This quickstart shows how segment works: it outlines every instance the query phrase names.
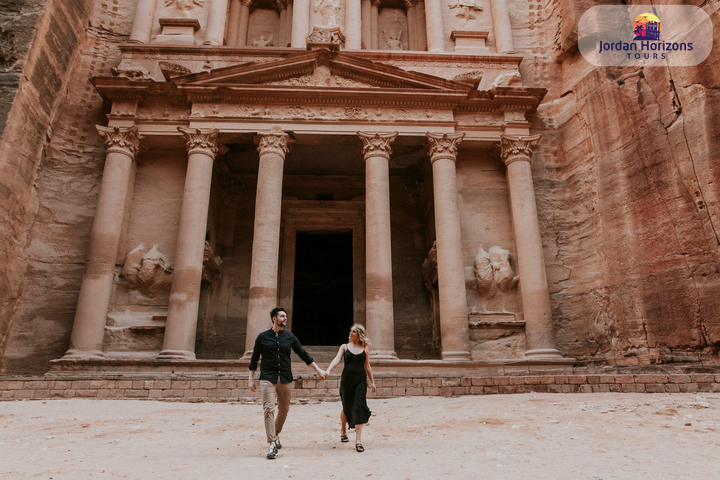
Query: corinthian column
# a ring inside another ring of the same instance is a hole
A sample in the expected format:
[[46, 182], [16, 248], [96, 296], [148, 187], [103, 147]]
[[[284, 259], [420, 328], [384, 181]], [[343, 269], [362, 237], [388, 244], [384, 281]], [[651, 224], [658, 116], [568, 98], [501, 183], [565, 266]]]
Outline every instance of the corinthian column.
[[426, 20], [426, 32], [428, 47], [428, 51], [433, 52], [440, 52], [445, 50], [445, 44], [442, 15], [442, 5], [441, 0], [425, 0]]
[[415, 51], [419, 50], [417, 43], [417, 28], [416, 5], [413, 0], [405, 0], [406, 9], [408, 26], [408, 42], [410, 51]]
[[103, 137], [106, 147], [106, 157], [95, 214], [91, 231], [88, 255], [83, 276], [68, 350], [63, 358], [70, 359], [103, 358], [102, 347], [119, 241], [121, 235], [125, 206], [131, 186], [134, 182], [136, 168], [135, 157], [139, 148], [139, 140], [137, 127], [126, 128], [97, 126], [98, 133]]
[[371, 0], [371, 48], [375, 50], [379, 49], [379, 21], [378, 23], [379, 8], [380, 0]]
[[309, 34], [309, 24], [310, 16], [309, 5], [309, 0], [294, 0], [292, 22], [291, 47], [296, 48], [306, 48], [306, 41]]
[[211, 45], [222, 46], [224, 43], [225, 27], [227, 18], [228, 6], [228, 0], [211, 0], [208, 16], [206, 37], [203, 43]]
[[371, 33], [372, 29], [371, 24], [371, 0], [361, 0], [362, 34], [362, 42], [367, 50], [372, 48], [371, 37]]
[[426, 135], [429, 141], [429, 154], [432, 165], [436, 233], [438, 277], [442, 356], [443, 360], [470, 360], [470, 346], [466, 292], [465, 287], [461, 231], [457, 200], [456, 169], [457, 147], [465, 134], [432, 134], [428, 132]]
[[425, 51], [427, 48], [427, 31], [426, 24], [425, 5], [424, 1], [419, 1], [416, 6], [417, 34], [418, 37], [417, 42], [417, 47], [419, 51]]
[[390, 146], [399, 133], [373, 133], [357, 132], [364, 145], [362, 150], [366, 165], [366, 326], [374, 344], [372, 356], [376, 358], [397, 358], [394, 348], [391, 233], [389, 190], [389, 170], [388, 163], [392, 152]]
[[345, 39], [345, 48], [349, 50], [361, 50], [362, 32], [362, 25], [361, 0], [346, 0], [345, 5]]
[[279, 12], [280, 22], [278, 44], [279, 47], [285, 47], [287, 42], [287, 10], [284, 0], [276, 0], [276, 4]]
[[501, 54], [514, 53], [514, 45], [507, 3], [507, 0], [490, 0], [492, 20], [496, 47], [496, 52]]
[[185, 137], [188, 154], [188, 160], [174, 262], [174, 267], [163, 347], [159, 357], [164, 358], [195, 359], [195, 342], [202, 275], [203, 260], [214, 158], [218, 150], [216, 143], [218, 133], [217, 129], [205, 130], [177, 127]]
[[241, 11], [241, 0], [229, 0], [230, 4], [228, 16], [227, 36], [226, 41], [228, 46], [237, 46]]
[[246, 356], [251, 355], [257, 335], [271, 326], [270, 311], [277, 306], [277, 283], [281, 214], [281, 205], [284, 159], [291, 141], [288, 134], [281, 132], [260, 132], [255, 139], [260, 158], [257, 182], [249, 293], [249, 299], [246, 336]]
[[520, 290], [524, 316], [527, 346], [526, 357], [562, 357], [556, 347], [553, 330], [552, 314], [543, 255], [542, 244], [531, 170], [532, 149], [540, 139], [540, 135], [524, 137], [502, 135], [501, 140], [501, 157], [507, 168], [507, 175], [520, 281]]
[[128, 42], [146, 44], [150, 42], [151, 33], [157, 0], [139, 0], [137, 4], [133, 24], [131, 33]]
[[250, 7], [252, 0], [241, 0], [240, 13], [240, 17], [238, 27], [238, 32], [236, 44], [238, 46], [247, 46], [247, 39], [249, 23]]

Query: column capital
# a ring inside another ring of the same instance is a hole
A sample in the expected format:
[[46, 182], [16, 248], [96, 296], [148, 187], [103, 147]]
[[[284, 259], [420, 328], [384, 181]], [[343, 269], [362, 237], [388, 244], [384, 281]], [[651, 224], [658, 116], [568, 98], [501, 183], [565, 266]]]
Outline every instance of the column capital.
[[197, 153], [204, 154], [214, 159], [218, 151], [217, 143], [218, 129], [210, 129], [206, 130], [178, 127], [178, 130], [184, 135], [186, 142], [186, 147], [189, 155]]
[[371, 5], [375, 7], [379, 7], [379, 6], [381, 2], [380, 0], [371, 0]]
[[284, 159], [289, 150], [289, 145], [295, 142], [293, 141], [287, 133], [280, 131], [265, 132], [259, 131], [257, 136], [253, 139], [258, 146], [257, 150], [261, 156], [268, 154], [275, 154]]
[[285, 0], [276, 0], [275, 2], [279, 12], [286, 9], [286, 4]]
[[253, 2], [253, 0], [240, 0], [242, 6], [249, 8]]
[[506, 166], [516, 161], [526, 161], [530, 163], [532, 162], [532, 150], [537, 144], [541, 138], [541, 135], [529, 136], [521, 136], [501, 135], [501, 139], [500, 146], [501, 150], [500, 157]]
[[453, 134], [433, 134], [427, 131], [426, 136], [429, 141], [429, 149], [428, 154], [433, 164], [436, 160], [443, 159], [448, 159], [456, 162], [457, 154], [457, 147], [461, 142], [465, 135], [465, 133]]
[[405, 5], [407, 10], [414, 8], [415, 8], [417, 3], [418, 3], [417, 0], [404, 0]]
[[356, 132], [363, 143], [363, 147], [362, 151], [365, 161], [372, 157], [381, 157], [389, 160], [392, 153], [390, 145], [398, 135], [398, 132], [387, 133], [371, 132]]
[[138, 133], [138, 127], [134, 126], [126, 128], [116, 126], [112, 127], [107, 127], [96, 125], [96, 129], [104, 141], [107, 153], [122, 153], [134, 159], [139, 149], [140, 137]]

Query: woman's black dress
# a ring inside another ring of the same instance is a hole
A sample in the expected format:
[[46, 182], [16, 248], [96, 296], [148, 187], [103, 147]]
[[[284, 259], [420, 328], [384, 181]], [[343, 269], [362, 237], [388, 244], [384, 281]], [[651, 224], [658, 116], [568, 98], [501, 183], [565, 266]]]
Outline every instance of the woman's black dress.
[[366, 402], [366, 395], [367, 387], [366, 372], [364, 367], [366, 355], [365, 351], [355, 355], [347, 347], [344, 356], [344, 367], [342, 373], [340, 387], [340, 394], [344, 412], [350, 428], [355, 428], [356, 424], [366, 424], [371, 414]]

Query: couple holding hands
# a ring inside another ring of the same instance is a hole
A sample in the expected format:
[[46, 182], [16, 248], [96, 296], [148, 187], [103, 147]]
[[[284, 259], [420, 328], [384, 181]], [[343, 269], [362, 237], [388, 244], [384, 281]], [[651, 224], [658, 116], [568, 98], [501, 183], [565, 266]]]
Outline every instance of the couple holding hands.
[[[260, 360], [260, 389], [262, 397], [266, 435], [269, 444], [268, 459], [276, 459], [282, 446], [278, 437], [285, 422], [289, 410], [293, 376], [291, 369], [290, 350], [294, 351], [306, 364], [314, 368], [321, 379], [326, 379], [332, 370], [343, 359], [344, 363], [340, 386], [340, 394], [342, 403], [341, 422], [341, 442], [348, 442], [347, 427], [355, 428], [357, 453], [365, 451], [361, 442], [362, 427], [368, 420], [371, 414], [366, 402], [367, 377], [374, 392], [375, 386], [369, 360], [369, 343], [364, 326], [356, 324], [351, 327], [348, 343], [341, 346], [336, 356], [325, 371], [320, 368], [303, 348], [296, 336], [285, 330], [287, 323], [287, 314], [282, 306], [271, 310], [272, 328], [260, 334], [256, 338], [249, 368], [250, 372], [248, 386], [251, 391], [256, 392], [254, 375]], [[276, 417], [274, 408], [278, 404], [278, 412]]]

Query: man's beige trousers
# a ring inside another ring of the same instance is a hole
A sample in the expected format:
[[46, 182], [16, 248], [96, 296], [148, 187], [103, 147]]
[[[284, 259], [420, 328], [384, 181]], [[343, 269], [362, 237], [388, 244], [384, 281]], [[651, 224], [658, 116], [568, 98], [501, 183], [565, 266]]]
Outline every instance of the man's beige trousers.
[[[267, 439], [269, 443], [275, 441], [281, 432], [287, 416], [290, 406], [291, 392], [293, 383], [281, 384], [278, 378], [278, 383], [274, 384], [266, 380], [260, 380], [262, 398], [264, 413], [264, 420]], [[278, 404], [278, 413], [276, 419], [275, 412], [275, 405]]]

